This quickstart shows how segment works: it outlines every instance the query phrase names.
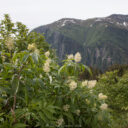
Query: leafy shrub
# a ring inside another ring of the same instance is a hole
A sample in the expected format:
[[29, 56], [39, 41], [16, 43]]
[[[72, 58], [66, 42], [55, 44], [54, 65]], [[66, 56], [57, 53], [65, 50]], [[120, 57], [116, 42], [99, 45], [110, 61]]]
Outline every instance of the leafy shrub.
[[106, 101], [109, 107], [112, 111], [113, 117], [115, 121], [116, 126], [114, 127], [118, 127], [117, 126], [122, 128], [124, 125], [124, 127], [128, 126], [128, 99], [127, 101], [128, 97], [128, 71], [125, 71], [124, 75], [121, 78], [118, 74], [119, 72], [118, 70], [114, 70], [116, 71], [107, 72], [100, 77], [102, 78], [100, 78], [96, 88], [98, 91], [103, 93], [108, 96], [107, 100]]
[[1, 22], [0, 29], [0, 93], [0, 128], [31, 128], [58, 127], [75, 127], [94, 128], [98, 128], [102, 127], [106, 128], [110, 128], [110, 124], [111, 122], [110, 117], [105, 100], [102, 95], [98, 96], [98, 94], [93, 88], [95, 87], [96, 81], [86, 81], [82, 82], [78, 80], [78, 75], [86, 68], [89, 72], [89, 68], [79, 63], [81, 59], [81, 56], [78, 52], [75, 56], [68, 56], [67, 60], [65, 60], [63, 66], [61, 67], [57, 64], [54, 52], [50, 49], [48, 45], [45, 41], [43, 36], [39, 34], [35, 33], [28, 33], [26, 26], [20, 23], [12, 23], [8, 15], [5, 15], [5, 19]]

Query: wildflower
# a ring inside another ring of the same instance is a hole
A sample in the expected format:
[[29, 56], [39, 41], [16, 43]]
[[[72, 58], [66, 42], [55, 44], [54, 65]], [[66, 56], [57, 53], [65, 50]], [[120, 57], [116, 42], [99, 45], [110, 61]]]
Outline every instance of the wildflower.
[[77, 83], [75, 81], [71, 81], [69, 85], [71, 91], [77, 88]]
[[42, 74], [40, 74], [39, 77], [42, 78]]
[[9, 50], [12, 50], [14, 47], [14, 42], [13, 38], [9, 37], [6, 39], [6, 40], [5, 44]]
[[45, 51], [45, 56], [48, 57], [49, 57], [50, 53], [48, 50], [46, 53]]
[[64, 121], [64, 120], [65, 119], [61, 118], [56, 121], [58, 122], [56, 122], [58, 127], [60, 127]]
[[81, 60], [81, 54], [78, 52], [76, 53], [74, 58], [75, 62], [80, 62]]
[[101, 105], [100, 108], [102, 110], [106, 110], [108, 107], [109, 106], [105, 103]]
[[50, 69], [49, 64], [50, 63], [46, 62], [43, 67], [44, 72], [48, 73], [49, 71], [50, 73]]
[[103, 93], [99, 93], [98, 97], [100, 100], [104, 100], [107, 99], [107, 96], [102, 94]]
[[78, 109], [77, 108], [76, 113], [79, 117], [80, 113], [80, 110]]
[[71, 105], [66, 104], [68, 105], [64, 105], [63, 108], [66, 113], [69, 109], [71, 107], [69, 106]]
[[74, 58], [73, 54], [69, 54], [71, 55], [68, 55], [68, 59], [74, 59]]
[[94, 87], [95, 87], [97, 81], [95, 80], [90, 80], [92, 81], [88, 81], [88, 88], [90, 88], [90, 89]]
[[34, 51], [38, 48], [36, 48], [36, 44], [34, 43], [28, 45], [28, 50], [30, 50]]
[[82, 82], [82, 87], [87, 86], [88, 82], [87, 80], [86, 80]]
[[45, 63], [43, 67], [44, 72], [48, 73], [49, 71], [50, 73], [50, 69], [49, 64]]

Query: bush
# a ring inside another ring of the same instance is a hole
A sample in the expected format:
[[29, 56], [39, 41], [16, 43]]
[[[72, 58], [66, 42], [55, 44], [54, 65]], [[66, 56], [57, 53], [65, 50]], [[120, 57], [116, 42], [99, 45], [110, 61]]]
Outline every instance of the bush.
[[121, 78], [118, 74], [119, 72], [118, 70], [114, 70], [116, 71], [107, 72], [100, 77], [102, 78], [100, 78], [96, 88], [97, 90], [98, 91], [103, 93], [108, 96], [108, 99], [106, 101], [109, 107], [110, 108], [113, 115], [113, 117], [115, 121], [116, 125], [115, 128], [118, 124], [118, 128], [120, 126], [121, 128], [128, 126], [128, 99], [127, 101], [128, 97], [128, 71], [125, 71], [124, 75]]
[[26, 26], [21, 23], [12, 23], [8, 15], [5, 15], [5, 19], [1, 22], [0, 43], [0, 128], [26, 128], [63, 127], [75, 127], [94, 128], [98, 128], [102, 127], [106, 128], [110, 128], [110, 124], [111, 122], [109, 113], [107, 108], [107, 104], [105, 104], [105, 99], [99, 99], [98, 94], [93, 88], [95, 87], [96, 81], [86, 81], [82, 82], [78, 80], [78, 76], [85, 68], [89, 71], [89, 68], [79, 63], [81, 59], [81, 56], [78, 52], [75, 57], [70, 55], [61, 67], [57, 64], [55, 55], [53, 50], [49, 49], [49, 45], [45, 41], [43, 36], [39, 34], [33, 33], [28, 33]]

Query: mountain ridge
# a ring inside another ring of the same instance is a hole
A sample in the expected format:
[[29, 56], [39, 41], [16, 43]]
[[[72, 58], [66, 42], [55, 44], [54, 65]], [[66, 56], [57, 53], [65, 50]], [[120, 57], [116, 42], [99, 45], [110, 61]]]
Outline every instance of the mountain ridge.
[[39, 33], [44, 33], [47, 42], [51, 44], [53, 48], [57, 49], [57, 55], [59, 56], [60, 60], [64, 59], [65, 55], [77, 52], [77, 51], [81, 53], [83, 58], [82, 62], [94, 67], [99, 68], [103, 70], [107, 68], [109, 66], [113, 64], [127, 64], [128, 62], [128, 15], [114, 14], [111, 15], [107, 17], [93, 18], [92, 18], [85, 20], [70, 18], [63, 18], [50, 24], [45, 25], [38, 27], [33, 30]]

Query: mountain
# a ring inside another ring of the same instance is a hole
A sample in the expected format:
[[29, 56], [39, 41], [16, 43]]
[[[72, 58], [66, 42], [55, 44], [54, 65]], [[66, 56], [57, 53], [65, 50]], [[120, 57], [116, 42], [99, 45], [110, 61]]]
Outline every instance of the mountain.
[[98, 18], [94, 18], [85, 20], [66, 18], [61, 19], [53, 23], [35, 28], [33, 31], [35, 31], [38, 33], [44, 33], [47, 42], [49, 42], [53, 48], [57, 49], [57, 55], [59, 56], [60, 60], [64, 59], [65, 55], [68, 54], [79, 52], [82, 54], [82, 62], [85, 63], [90, 66], [96, 67], [100, 69], [104, 70], [109, 66], [113, 64], [128, 64], [128, 15], [124, 15], [114, 14], [107, 17]]

